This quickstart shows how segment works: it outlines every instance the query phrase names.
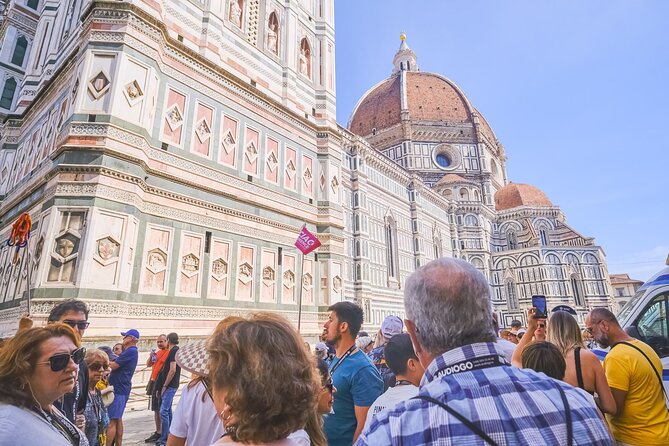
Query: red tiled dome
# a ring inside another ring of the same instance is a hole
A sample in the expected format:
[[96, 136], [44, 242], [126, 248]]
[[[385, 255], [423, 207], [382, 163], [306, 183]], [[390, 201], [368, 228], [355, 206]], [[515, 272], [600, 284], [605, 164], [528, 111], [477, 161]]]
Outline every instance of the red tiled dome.
[[[409, 113], [409, 119], [413, 121], [428, 121], [456, 123], [472, 122], [471, 114], [473, 110], [464, 96], [457, 86], [445, 78], [432, 73], [416, 71], [406, 71], [407, 108]], [[401, 122], [401, 100], [400, 75], [399, 73], [373, 87], [359, 102], [353, 113], [349, 125], [349, 130], [361, 136], [371, 135], [374, 129], [380, 130], [391, 127]]]
[[521, 206], [554, 206], [548, 198], [542, 191], [535, 187], [527, 184], [514, 183], [510, 183], [496, 192], [494, 198], [496, 210], [501, 211]]

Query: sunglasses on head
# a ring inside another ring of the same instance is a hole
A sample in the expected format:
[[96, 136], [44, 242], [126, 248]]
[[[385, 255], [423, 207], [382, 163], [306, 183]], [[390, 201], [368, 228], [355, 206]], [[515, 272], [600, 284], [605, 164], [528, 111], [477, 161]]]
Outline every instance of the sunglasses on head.
[[39, 362], [38, 364], [50, 364], [51, 371], [58, 372], [64, 370], [68, 365], [71, 358], [74, 363], [78, 365], [81, 364], [85, 357], [86, 349], [82, 347], [75, 350], [70, 353], [63, 353], [55, 355], [49, 358], [48, 361]]
[[88, 328], [91, 322], [85, 321], [64, 320], [63, 323], [73, 328], [77, 328], [80, 330], [84, 330]]

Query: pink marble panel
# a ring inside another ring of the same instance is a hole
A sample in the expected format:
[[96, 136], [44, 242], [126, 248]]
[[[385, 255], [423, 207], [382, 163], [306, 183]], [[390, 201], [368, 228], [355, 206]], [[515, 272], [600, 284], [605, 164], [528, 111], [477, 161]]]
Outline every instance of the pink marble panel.
[[265, 179], [274, 183], [278, 183], [279, 161], [279, 142], [268, 136], [266, 143], [265, 172]]
[[314, 182], [314, 173], [313, 162], [312, 158], [303, 155], [302, 160], [302, 190], [303, 194], [312, 197], [314, 192], [313, 184]]
[[213, 109], [198, 102], [193, 125], [192, 148], [193, 152], [206, 157], [209, 157], [210, 153], [211, 138], [213, 129]]
[[153, 227], [147, 228], [147, 234], [145, 246], [145, 262], [143, 288], [148, 291], [159, 292], [166, 292], [166, 287], [167, 270], [169, 263], [169, 248], [171, 233], [168, 231]]
[[226, 298], [228, 295], [228, 289], [230, 261], [229, 255], [230, 251], [230, 244], [224, 241], [214, 240], [212, 244], [210, 273], [209, 292], [208, 298]]
[[223, 120], [221, 140], [221, 145], [219, 153], [219, 162], [228, 166], [235, 167], [236, 163], [236, 156], [238, 144], [238, 121], [228, 116], [223, 115]]
[[296, 270], [296, 256], [289, 254], [283, 254], [282, 296], [282, 303], [291, 303], [295, 302], [296, 294], [296, 288], [299, 284], [299, 282]]
[[168, 90], [166, 105], [163, 111], [163, 137], [165, 141], [175, 145], [181, 145], [182, 139], [183, 124], [185, 121], [185, 116], [186, 96], [183, 94], [171, 89]]
[[304, 259], [303, 273], [302, 280], [302, 302], [306, 304], [310, 304], [314, 302], [313, 298], [314, 288], [314, 280], [313, 261], [309, 259]]
[[180, 278], [179, 285], [179, 293], [189, 295], [197, 295], [199, 292], [200, 277], [201, 273], [202, 247], [203, 242], [202, 237], [188, 234], [184, 234], [182, 238], [181, 254], [179, 261]]
[[296, 158], [296, 151], [291, 148], [286, 148], [285, 155], [284, 187], [291, 190], [297, 190], [297, 184], [298, 168]]
[[255, 268], [255, 249], [252, 247], [244, 246], [240, 246], [238, 251], [237, 274], [237, 287], [236, 298], [239, 300], [253, 300], [254, 294], [254, 278], [256, 273]]
[[244, 172], [249, 173], [256, 176], [258, 172], [258, 160], [260, 156], [259, 137], [259, 132], [251, 128], [247, 127], [245, 130], [245, 135], [243, 149], [243, 168]]
[[277, 273], [276, 258], [276, 253], [272, 251], [263, 250], [261, 257], [261, 265], [262, 269], [261, 273], [262, 281], [260, 299], [264, 301], [276, 301], [276, 277]]

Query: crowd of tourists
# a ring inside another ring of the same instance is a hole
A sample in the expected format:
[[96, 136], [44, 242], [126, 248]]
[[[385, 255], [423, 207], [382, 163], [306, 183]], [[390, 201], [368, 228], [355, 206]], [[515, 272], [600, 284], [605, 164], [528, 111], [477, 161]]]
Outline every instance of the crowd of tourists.
[[[321, 337], [312, 350], [287, 319], [272, 313], [261, 312], [223, 319], [208, 339], [180, 346], [177, 333], [159, 336], [146, 364], [153, 371], [146, 390], [155, 419], [155, 431], [145, 441], [159, 445], [375, 445], [530, 445], [669, 445], [669, 411], [661, 378], [662, 366], [659, 357], [647, 344], [628, 336], [608, 309], [595, 308], [586, 316], [584, 332], [568, 307], [542, 318], [533, 307], [528, 311], [525, 328], [519, 320], [503, 331], [492, 309], [489, 283], [477, 269], [463, 260], [442, 258], [423, 266], [407, 279], [405, 287], [405, 319], [388, 315], [375, 335], [361, 331], [364, 319], [363, 309], [351, 301], [331, 304]], [[88, 323], [88, 308], [82, 301], [68, 300], [53, 309], [44, 327], [23, 327], [0, 350], [0, 445], [123, 445], [123, 420], [138, 359], [137, 344], [141, 336], [135, 328], [123, 332], [120, 347], [84, 350], [80, 345]], [[595, 342], [603, 348], [611, 347], [603, 363], [587, 348]], [[191, 381], [183, 387], [176, 408], [172, 411], [182, 371], [191, 375]]]

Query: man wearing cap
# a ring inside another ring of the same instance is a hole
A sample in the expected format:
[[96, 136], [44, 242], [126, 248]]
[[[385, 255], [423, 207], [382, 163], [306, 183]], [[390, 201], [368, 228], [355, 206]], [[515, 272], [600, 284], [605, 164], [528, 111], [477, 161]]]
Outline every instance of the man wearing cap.
[[113, 361], [109, 363], [112, 370], [109, 380], [110, 385], [114, 387], [114, 400], [108, 408], [108, 414], [110, 419], [110, 423], [107, 432], [107, 446], [122, 446], [123, 428], [122, 418], [125, 408], [127, 402], [131, 392], [132, 382], [132, 378], [138, 362], [138, 351], [136, 346], [140, 337], [139, 331], [135, 329], [131, 329], [121, 333], [123, 337], [123, 352]]
[[181, 368], [176, 361], [176, 356], [179, 349], [179, 338], [177, 333], [172, 332], [167, 335], [168, 353], [159, 373], [158, 373], [154, 387], [154, 393], [160, 400], [161, 437], [156, 444], [162, 446], [166, 444], [170, 431], [170, 427], [173, 417], [172, 405], [175, 394], [179, 386], [181, 372]]
[[389, 368], [386, 363], [384, 351], [386, 345], [391, 338], [396, 335], [402, 333], [403, 329], [403, 322], [398, 316], [392, 315], [388, 315], [381, 324], [380, 334], [382, 341], [381, 345], [373, 349], [368, 355], [376, 367], [380, 374], [384, 384], [384, 392], [390, 387], [394, 385], [396, 379], [395, 376]]

